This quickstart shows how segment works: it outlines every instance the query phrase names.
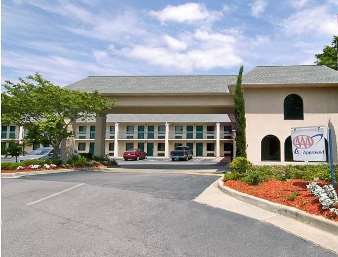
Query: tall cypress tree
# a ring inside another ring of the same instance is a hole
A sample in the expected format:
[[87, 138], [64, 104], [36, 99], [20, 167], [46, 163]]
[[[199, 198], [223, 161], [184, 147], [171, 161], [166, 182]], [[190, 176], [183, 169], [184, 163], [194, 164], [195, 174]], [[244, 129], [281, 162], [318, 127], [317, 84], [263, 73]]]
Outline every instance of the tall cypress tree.
[[237, 79], [235, 90], [234, 103], [235, 101], [235, 111], [236, 129], [237, 127], [236, 136], [236, 156], [245, 157], [246, 157], [246, 142], [245, 131], [246, 127], [245, 110], [245, 104], [243, 95], [242, 84], [242, 80], [243, 66], [241, 66], [239, 72]]

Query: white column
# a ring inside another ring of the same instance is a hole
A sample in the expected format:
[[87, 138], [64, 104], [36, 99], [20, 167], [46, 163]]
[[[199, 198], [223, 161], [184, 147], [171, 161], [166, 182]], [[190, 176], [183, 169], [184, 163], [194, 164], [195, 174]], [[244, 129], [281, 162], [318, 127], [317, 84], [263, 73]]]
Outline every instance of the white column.
[[119, 140], [118, 142], [119, 132], [119, 123], [116, 122], [115, 125], [114, 143], [114, 158], [117, 158], [118, 156], [119, 149], [118, 144]]
[[220, 157], [220, 124], [218, 121], [216, 124], [216, 157]]
[[165, 127], [165, 158], [169, 158], [170, 157], [169, 154], [169, 124], [170, 123], [166, 122]]
[[22, 141], [24, 136], [23, 127], [21, 126], [20, 125], [18, 135], [18, 140], [20, 144], [21, 142]]

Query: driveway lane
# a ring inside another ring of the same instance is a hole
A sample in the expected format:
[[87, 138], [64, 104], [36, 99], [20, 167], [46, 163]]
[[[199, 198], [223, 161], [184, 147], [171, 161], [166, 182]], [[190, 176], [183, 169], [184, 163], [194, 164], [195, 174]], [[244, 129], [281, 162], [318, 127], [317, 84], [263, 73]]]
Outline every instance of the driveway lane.
[[[11, 213], [17, 211], [23, 214], [16, 220], [12, 219], [3, 223], [3, 241], [2, 248], [4, 256], [143, 256], [229, 256], [233, 257], [246, 256], [335, 256], [335, 255], [311, 243], [287, 233], [271, 225], [239, 215], [190, 201], [218, 177], [147, 174], [75, 173], [71, 174], [48, 175], [29, 177], [22, 180], [33, 182], [46, 181], [50, 183], [66, 181], [75, 184], [88, 182], [87, 184], [69, 192], [31, 206], [15, 206], [15, 198], [8, 199], [3, 206], [3, 217], [9, 215], [7, 205], [12, 204]], [[11, 183], [3, 186], [5, 191], [15, 184]], [[32, 188], [38, 188], [38, 184], [32, 182]]]

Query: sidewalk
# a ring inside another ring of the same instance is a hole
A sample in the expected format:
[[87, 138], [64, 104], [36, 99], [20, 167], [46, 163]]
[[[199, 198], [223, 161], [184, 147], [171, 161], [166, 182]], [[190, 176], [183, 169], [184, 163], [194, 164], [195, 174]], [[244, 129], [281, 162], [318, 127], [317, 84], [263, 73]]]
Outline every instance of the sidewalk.
[[193, 200], [199, 203], [222, 209], [242, 215], [264, 222], [269, 223], [306, 240], [310, 241], [322, 247], [333, 251], [338, 254], [338, 236], [303, 223], [288, 217], [283, 216], [260, 208], [236, 199], [222, 192], [217, 186], [218, 180], [212, 184], [196, 198]]

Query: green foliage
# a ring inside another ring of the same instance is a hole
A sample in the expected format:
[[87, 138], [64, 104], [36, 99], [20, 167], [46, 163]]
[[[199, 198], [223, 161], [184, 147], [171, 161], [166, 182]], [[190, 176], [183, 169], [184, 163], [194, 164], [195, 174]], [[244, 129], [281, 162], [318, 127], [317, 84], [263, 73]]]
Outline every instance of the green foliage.
[[92, 165], [90, 161], [85, 157], [80, 155], [73, 155], [67, 162], [67, 164], [71, 165], [71, 166], [80, 168], [81, 167], [88, 167]]
[[114, 104], [113, 101], [101, 96], [96, 93], [87, 93], [69, 90], [55, 85], [49, 81], [43, 79], [41, 75], [36, 74], [25, 79], [20, 79], [17, 84], [6, 81], [3, 85], [4, 91], [1, 96], [2, 118], [2, 122], [6, 124], [14, 124], [19, 126], [23, 126], [28, 130], [27, 141], [31, 143], [38, 143], [49, 144], [53, 145], [55, 157], [58, 157], [60, 152], [60, 145], [62, 141], [71, 135], [68, 129], [72, 122], [78, 119], [84, 119], [93, 117], [104, 113], [112, 108]]
[[287, 200], [292, 201], [294, 201], [299, 194], [298, 192], [291, 192], [293, 193], [289, 193], [291, 194], [287, 196]]
[[236, 172], [227, 172], [225, 173], [224, 174], [223, 181], [234, 180], [238, 180], [243, 177], [244, 174], [243, 174]]
[[338, 64], [337, 55], [338, 47], [337, 49], [338, 40], [338, 36], [334, 36], [334, 37], [330, 45], [325, 46], [322, 53], [318, 54], [315, 55], [316, 59], [316, 64], [323, 65], [325, 65], [333, 69], [338, 70]]
[[5, 162], [1, 163], [1, 168], [5, 170], [11, 170], [15, 169], [20, 166], [25, 167], [31, 165], [39, 165], [43, 166], [45, 164], [51, 164], [60, 165], [61, 163], [61, 161], [59, 160], [25, 160], [27, 161], [12, 163], [14, 162]]
[[17, 163], [17, 159], [23, 152], [23, 150], [22, 145], [19, 144], [15, 142], [10, 142], [9, 145], [6, 150], [6, 155], [8, 155], [12, 157], [15, 157]]
[[[251, 163], [247, 162], [245, 158], [237, 157], [231, 165], [231, 173], [225, 173], [224, 178], [225, 181], [230, 180], [241, 180], [247, 183], [252, 184], [259, 183], [263, 181], [275, 179], [276, 180], [284, 181], [288, 179], [302, 179], [308, 181], [316, 180], [318, 179], [327, 181], [331, 180], [330, 176], [329, 167], [328, 165], [300, 165], [278, 166], [252, 166]], [[335, 167], [336, 176], [338, 177], [338, 166]]]
[[236, 172], [242, 174], [246, 172], [246, 171], [252, 167], [252, 164], [244, 157], [237, 157], [231, 162], [230, 167], [230, 168], [232, 172]]
[[269, 179], [270, 177], [270, 171], [267, 167], [263, 166], [258, 166], [260, 167], [253, 167], [249, 169], [241, 179], [242, 181], [247, 183], [251, 185], [256, 185], [260, 183]]
[[234, 113], [235, 111], [236, 127], [236, 156], [245, 157], [246, 157], [246, 142], [245, 131], [246, 127], [245, 110], [245, 105], [242, 86], [242, 82], [243, 66], [241, 66], [239, 72], [237, 79], [234, 98], [235, 108]]

